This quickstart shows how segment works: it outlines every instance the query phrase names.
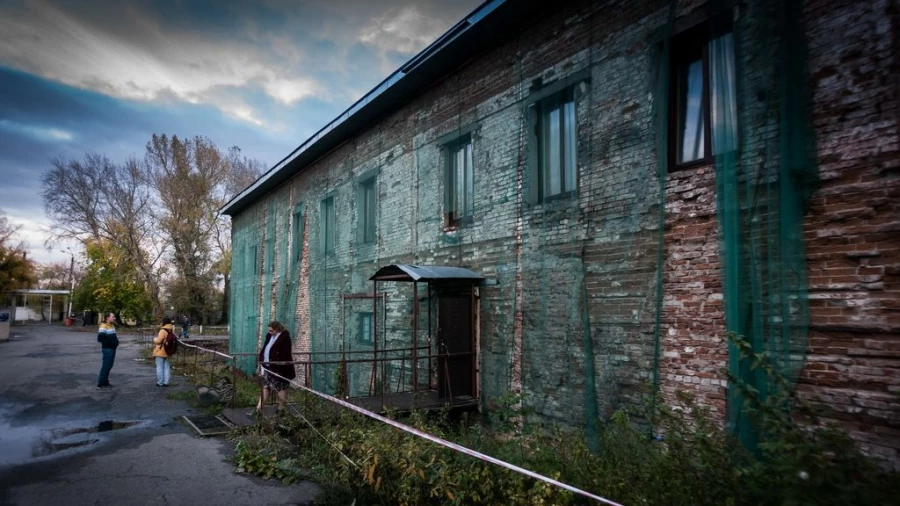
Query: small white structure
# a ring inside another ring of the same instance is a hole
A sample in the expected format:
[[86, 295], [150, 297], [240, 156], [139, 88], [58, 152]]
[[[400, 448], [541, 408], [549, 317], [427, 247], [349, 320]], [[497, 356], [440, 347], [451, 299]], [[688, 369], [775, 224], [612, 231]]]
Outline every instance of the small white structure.
[[41, 322], [45, 321], [49, 324], [65, 320], [65, 304], [54, 304], [54, 295], [60, 303], [66, 299], [71, 300], [71, 290], [22, 289], [9, 292], [10, 323], [14, 324], [32, 322]]

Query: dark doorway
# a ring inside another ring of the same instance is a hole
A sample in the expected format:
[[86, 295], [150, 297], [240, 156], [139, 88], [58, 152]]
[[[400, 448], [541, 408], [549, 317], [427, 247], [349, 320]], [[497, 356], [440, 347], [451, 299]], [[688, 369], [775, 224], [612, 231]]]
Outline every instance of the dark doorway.
[[438, 295], [438, 351], [438, 389], [439, 397], [444, 398], [463, 396], [474, 396], [474, 360], [472, 300], [472, 286], [451, 289], [441, 289]]

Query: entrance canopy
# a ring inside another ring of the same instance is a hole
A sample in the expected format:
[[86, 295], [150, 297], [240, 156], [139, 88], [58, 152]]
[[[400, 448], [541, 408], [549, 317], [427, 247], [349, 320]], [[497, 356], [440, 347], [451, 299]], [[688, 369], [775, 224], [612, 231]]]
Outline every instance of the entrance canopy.
[[474, 283], [484, 279], [481, 275], [467, 269], [459, 267], [439, 266], [422, 266], [407, 264], [393, 264], [381, 268], [369, 279], [373, 281], [403, 281], [408, 282], [448, 280], [470, 280]]

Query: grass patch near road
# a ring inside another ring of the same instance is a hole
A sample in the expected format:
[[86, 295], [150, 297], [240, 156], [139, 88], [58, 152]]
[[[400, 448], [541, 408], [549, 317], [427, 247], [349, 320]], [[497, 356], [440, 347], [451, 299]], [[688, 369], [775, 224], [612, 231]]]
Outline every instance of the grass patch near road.
[[189, 390], [175, 391], [167, 394], [166, 398], [170, 400], [189, 401], [196, 401], [197, 393], [193, 390]]

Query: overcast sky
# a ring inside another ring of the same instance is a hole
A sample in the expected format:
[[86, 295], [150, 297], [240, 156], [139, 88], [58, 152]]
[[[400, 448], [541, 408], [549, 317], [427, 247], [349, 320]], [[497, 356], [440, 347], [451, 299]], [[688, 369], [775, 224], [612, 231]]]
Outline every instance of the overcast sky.
[[190, 1], [0, 0], [0, 207], [13, 223], [24, 225], [18, 237], [27, 243], [31, 257], [41, 262], [69, 260], [68, 253], [43, 248], [49, 227], [40, 194], [40, 177], [53, 157], [80, 158], [87, 150], [103, 154], [118, 162], [132, 155], [142, 156], [152, 133], [207, 136], [221, 148], [238, 145], [246, 155], [260, 159], [269, 168], [480, 4], [480, 0], [314, 0]]

